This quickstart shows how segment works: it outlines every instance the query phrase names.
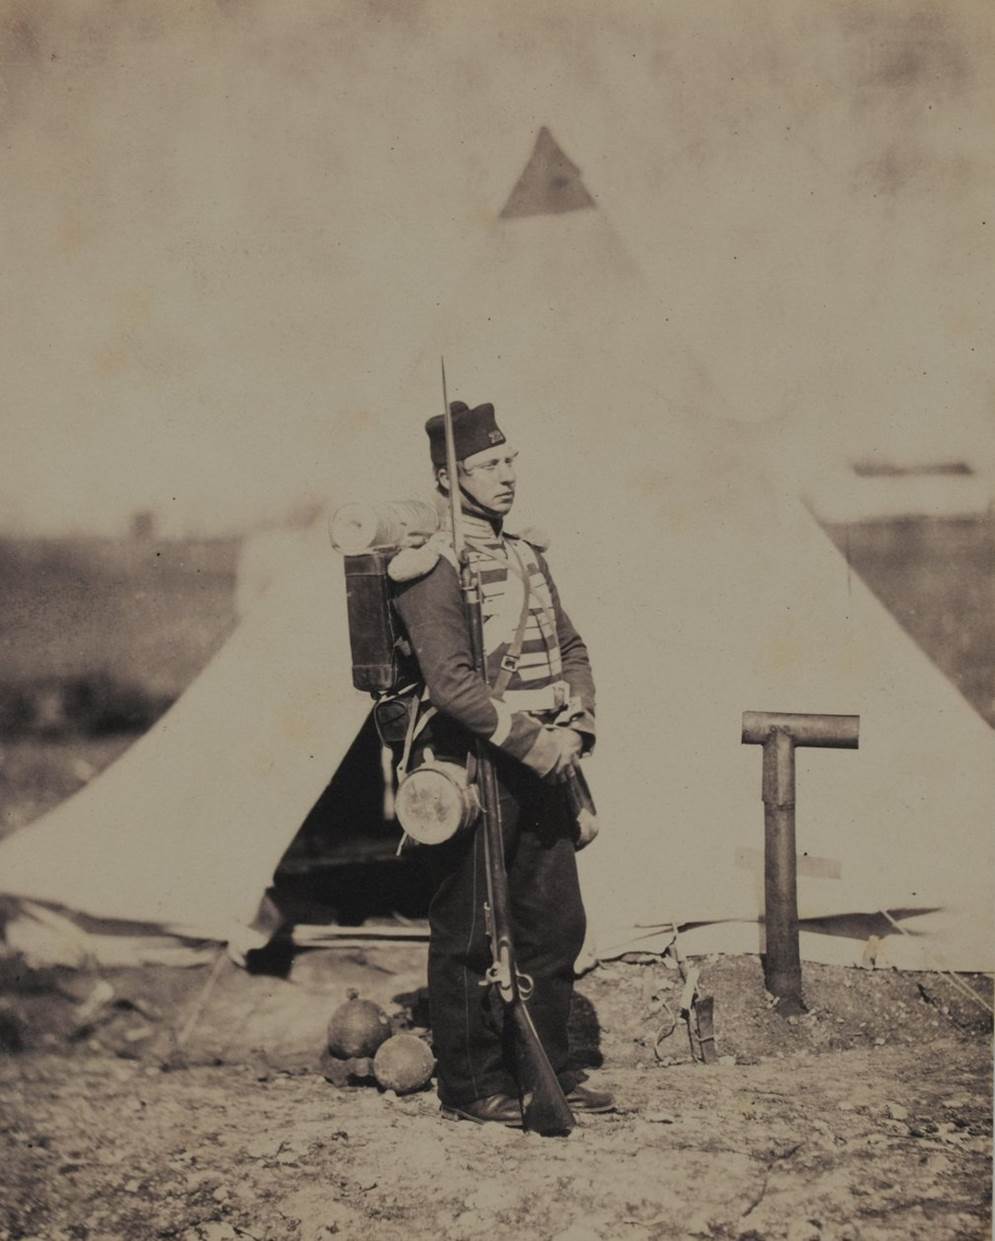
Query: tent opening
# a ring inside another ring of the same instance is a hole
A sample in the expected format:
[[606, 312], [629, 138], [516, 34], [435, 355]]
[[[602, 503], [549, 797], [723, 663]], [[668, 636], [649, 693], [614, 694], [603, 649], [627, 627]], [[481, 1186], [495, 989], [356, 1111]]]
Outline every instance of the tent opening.
[[383, 918], [395, 915], [410, 919], [426, 917], [431, 893], [424, 849], [408, 846], [397, 856], [400, 830], [396, 823], [385, 818], [380, 743], [370, 715], [326, 789], [319, 797], [279, 863], [269, 895], [287, 923], [333, 923], [357, 927], [369, 918]]

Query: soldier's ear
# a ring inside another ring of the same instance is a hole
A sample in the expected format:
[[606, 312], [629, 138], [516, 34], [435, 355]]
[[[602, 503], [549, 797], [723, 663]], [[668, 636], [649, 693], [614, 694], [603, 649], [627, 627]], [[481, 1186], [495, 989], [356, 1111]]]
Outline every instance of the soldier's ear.
[[445, 466], [436, 467], [435, 476], [437, 486], [444, 490], [448, 493], [449, 488], [448, 471]]

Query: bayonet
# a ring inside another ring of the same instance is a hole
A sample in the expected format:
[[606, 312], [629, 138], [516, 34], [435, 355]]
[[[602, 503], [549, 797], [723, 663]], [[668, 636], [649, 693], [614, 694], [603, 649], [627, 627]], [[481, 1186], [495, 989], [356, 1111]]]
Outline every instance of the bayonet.
[[444, 422], [449, 505], [454, 554], [462, 575], [465, 568], [465, 548], [462, 531], [462, 515], [458, 481], [458, 472], [452, 416], [448, 399], [444, 358], [440, 358], [444, 411]]

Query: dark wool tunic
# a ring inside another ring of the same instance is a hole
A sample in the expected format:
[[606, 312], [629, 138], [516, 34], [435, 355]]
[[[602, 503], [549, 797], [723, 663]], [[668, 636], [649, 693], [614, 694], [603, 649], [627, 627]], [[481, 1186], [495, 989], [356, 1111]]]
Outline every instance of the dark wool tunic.
[[[441, 714], [475, 736], [485, 739], [542, 776], [553, 767], [557, 751], [546, 725], [529, 712], [551, 709], [554, 685], [565, 681], [569, 697], [579, 700], [582, 713], [570, 724], [585, 736], [587, 749], [594, 743], [594, 686], [587, 648], [562, 607], [549, 568], [539, 550], [524, 539], [498, 531], [486, 520], [464, 515], [464, 537], [481, 585], [484, 638], [489, 687], [475, 671], [456, 567], [448, 544], [430, 572], [397, 588], [396, 603], [414, 649], [431, 702]], [[528, 609], [520, 658], [501, 700], [491, 692], [521, 622], [526, 588], [528, 592]]]

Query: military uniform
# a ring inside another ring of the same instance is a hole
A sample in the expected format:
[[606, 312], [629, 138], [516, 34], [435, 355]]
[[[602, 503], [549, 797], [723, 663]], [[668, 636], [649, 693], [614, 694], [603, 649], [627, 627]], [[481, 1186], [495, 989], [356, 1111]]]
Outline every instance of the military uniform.
[[[594, 688], [587, 648], [563, 609], [540, 545], [504, 532], [500, 520], [465, 512], [463, 534], [481, 588], [487, 685], [475, 670], [452, 546], [443, 544], [431, 570], [397, 585], [396, 605], [410, 639], [435, 714], [417, 740], [420, 750], [430, 747], [436, 757], [465, 762], [478, 737], [491, 742], [498, 779], [511, 912], [519, 969], [535, 981], [529, 1009], [552, 1065], [567, 1092], [584, 1076], [568, 1071], [567, 1029], [573, 986], [573, 966], [586, 930], [575, 861], [575, 828], [561, 786], [543, 779], [555, 765], [557, 748], [551, 734], [559, 719], [581, 734], [587, 750], [594, 744]], [[428, 853], [437, 884], [430, 910], [429, 992], [441, 1103], [455, 1107], [496, 1094], [517, 1094], [500, 1007], [483, 978], [491, 960], [482, 913], [486, 879], [479, 823]]]

